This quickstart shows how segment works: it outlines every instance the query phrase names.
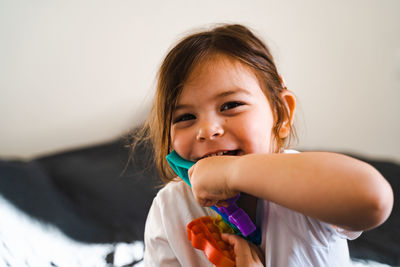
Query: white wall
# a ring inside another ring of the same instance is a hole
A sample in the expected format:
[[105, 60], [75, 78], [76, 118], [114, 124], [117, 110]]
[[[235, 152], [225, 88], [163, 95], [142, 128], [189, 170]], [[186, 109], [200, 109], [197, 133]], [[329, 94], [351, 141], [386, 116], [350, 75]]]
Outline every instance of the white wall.
[[400, 160], [400, 118], [400, 37], [400, 0], [373, 0], [241, 1], [237, 0], [169, 1], [108, 1], [0, 0], [0, 157], [30, 157], [65, 149], [103, 142], [117, 138], [144, 119], [153, 93], [155, 74], [163, 56], [176, 40], [191, 29], [219, 22], [232, 22], [243, 23], [253, 28], [270, 46], [288, 86], [298, 96], [299, 106], [297, 120], [300, 139], [299, 147], [354, 152], [369, 156]]

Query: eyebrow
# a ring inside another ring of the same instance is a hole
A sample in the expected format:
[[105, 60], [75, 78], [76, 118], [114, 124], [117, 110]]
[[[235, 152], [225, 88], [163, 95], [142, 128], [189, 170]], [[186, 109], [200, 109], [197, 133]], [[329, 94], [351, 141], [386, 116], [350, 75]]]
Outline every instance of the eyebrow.
[[[213, 98], [221, 98], [236, 94], [238, 94], [242, 93], [247, 95], [251, 94], [248, 91], [241, 88], [235, 88], [237, 89], [229, 90], [225, 91], [215, 95]], [[192, 106], [190, 105], [184, 104], [180, 104], [176, 106], [173, 111], [175, 111], [174, 112], [178, 110], [188, 108]]]
[[228, 90], [220, 93], [215, 96], [216, 98], [220, 98], [225, 97], [231, 95], [242, 93], [248, 95], [249, 95], [249, 92], [248, 91], [241, 88], [237, 88], [233, 90]]
[[177, 105], [173, 110], [173, 112], [175, 112], [181, 109], [189, 108], [191, 105]]

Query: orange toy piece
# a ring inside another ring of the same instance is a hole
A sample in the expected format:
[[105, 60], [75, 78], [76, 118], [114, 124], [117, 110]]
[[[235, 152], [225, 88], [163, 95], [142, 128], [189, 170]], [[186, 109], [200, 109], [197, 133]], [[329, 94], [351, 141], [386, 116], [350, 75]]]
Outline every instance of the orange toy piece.
[[210, 261], [218, 267], [235, 267], [235, 257], [233, 247], [229, 244], [221, 239], [221, 233], [234, 233], [234, 231], [223, 221], [221, 217], [217, 218], [206, 216], [194, 220], [187, 225], [187, 230], [188, 238], [191, 242], [193, 247], [202, 250]]

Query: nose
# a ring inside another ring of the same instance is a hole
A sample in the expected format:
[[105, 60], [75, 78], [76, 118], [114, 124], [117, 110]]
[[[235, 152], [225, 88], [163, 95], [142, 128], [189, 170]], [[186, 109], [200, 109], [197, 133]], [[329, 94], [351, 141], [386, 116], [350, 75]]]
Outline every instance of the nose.
[[196, 139], [199, 141], [202, 141], [213, 140], [218, 137], [222, 136], [224, 134], [224, 130], [222, 125], [220, 123], [208, 121], [203, 121], [199, 127]]

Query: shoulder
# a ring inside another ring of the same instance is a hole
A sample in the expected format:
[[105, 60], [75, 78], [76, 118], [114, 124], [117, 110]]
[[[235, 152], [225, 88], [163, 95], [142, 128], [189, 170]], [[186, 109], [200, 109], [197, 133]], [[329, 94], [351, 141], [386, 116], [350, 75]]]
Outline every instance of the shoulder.
[[190, 203], [194, 200], [190, 187], [187, 185], [182, 181], [175, 180], [170, 182], [159, 191], [156, 196], [154, 201], [157, 202], [168, 202], [168, 204], [179, 203], [183, 201]]
[[159, 191], [159, 193], [164, 194], [174, 193], [179, 192], [183, 192], [190, 191], [190, 187], [181, 180], [175, 179], [174, 179], [165, 186]]
[[158, 192], [154, 200], [151, 208], [150, 213], [155, 212], [159, 213], [163, 218], [168, 218], [168, 220], [173, 220], [170, 215], [174, 215], [175, 219], [179, 218], [187, 223], [194, 219], [198, 217], [204, 216], [208, 216], [213, 214], [212, 210], [200, 206], [195, 200], [192, 192], [190, 187], [185, 183], [181, 181], [176, 180], [169, 183]]
[[160, 190], [155, 198], [151, 207], [146, 221], [145, 232], [145, 265], [150, 267], [150, 262], [155, 266], [207, 266], [207, 260], [201, 251], [194, 250], [187, 238], [186, 226], [193, 220], [202, 216], [208, 216], [214, 211], [199, 206], [195, 201], [190, 188], [186, 183], [179, 181], [172, 181]]

